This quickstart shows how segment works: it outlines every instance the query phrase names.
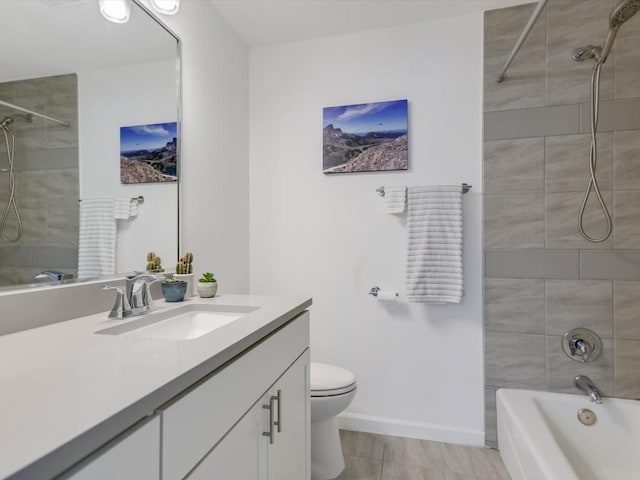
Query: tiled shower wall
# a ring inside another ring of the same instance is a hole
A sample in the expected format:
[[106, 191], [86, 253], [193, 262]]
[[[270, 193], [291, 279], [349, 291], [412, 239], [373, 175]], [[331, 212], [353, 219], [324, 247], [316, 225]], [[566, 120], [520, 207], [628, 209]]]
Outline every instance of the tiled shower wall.
[[[601, 244], [589, 243], [580, 236], [577, 226], [578, 212], [588, 180], [589, 130], [589, 96], [592, 62], [574, 63], [569, 56], [575, 47], [604, 42], [614, 0], [550, 0], [502, 84], [494, 80], [533, 10], [533, 4], [491, 11], [485, 14], [484, 139], [485, 349], [486, 444], [494, 447], [496, 440], [495, 391], [501, 387], [506, 387], [579, 393], [572, 383], [575, 374], [588, 374], [605, 395], [640, 399], [640, 47], [640, 15], [623, 26], [602, 74], [598, 172], [600, 186], [613, 218], [614, 234]], [[583, 326], [597, 332], [603, 340], [603, 354], [592, 363], [581, 364], [564, 355], [560, 341], [565, 330]], [[602, 234], [605, 222], [592, 194], [586, 217], [586, 229], [593, 237]]]
[[[0, 83], [0, 99], [71, 123], [70, 128], [35, 118], [31, 124], [19, 119], [10, 126], [16, 135], [15, 162], [17, 203], [23, 224], [24, 232], [22, 238], [13, 244], [0, 239], [0, 286], [28, 283], [33, 283], [35, 273], [44, 270], [57, 270], [76, 273], [77, 269], [79, 184], [78, 179], [78, 139], [77, 120], [78, 114], [77, 75], [63, 75]], [[0, 219], [4, 213], [9, 195], [8, 167], [4, 135], [0, 133]], [[14, 236], [16, 224], [15, 215], [10, 211], [7, 222], [7, 236]], [[5, 107], [0, 107], [0, 119], [15, 112]]]

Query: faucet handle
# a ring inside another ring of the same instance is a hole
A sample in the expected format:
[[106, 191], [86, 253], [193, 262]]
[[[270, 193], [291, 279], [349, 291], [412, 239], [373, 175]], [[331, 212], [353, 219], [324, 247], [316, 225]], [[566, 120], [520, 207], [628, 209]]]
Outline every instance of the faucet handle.
[[568, 357], [575, 361], [586, 363], [595, 360], [600, 354], [602, 350], [602, 342], [599, 336], [594, 332], [588, 329], [582, 328], [575, 328], [565, 333], [563, 337], [562, 344], [564, 351]]
[[128, 317], [133, 314], [132, 309], [122, 289], [118, 287], [103, 285], [102, 290], [116, 290], [116, 299], [113, 307], [108, 316], [108, 318], [112, 318], [123, 319]]

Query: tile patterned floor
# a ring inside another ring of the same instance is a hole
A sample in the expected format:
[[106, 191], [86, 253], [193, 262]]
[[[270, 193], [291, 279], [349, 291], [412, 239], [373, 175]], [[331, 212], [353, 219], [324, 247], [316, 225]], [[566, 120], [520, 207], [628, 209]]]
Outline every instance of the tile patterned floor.
[[345, 470], [336, 480], [511, 480], [497, 451], [479, 447], [472, 447], [405, 438], [341, 430], [340, 434], [346, 466]]

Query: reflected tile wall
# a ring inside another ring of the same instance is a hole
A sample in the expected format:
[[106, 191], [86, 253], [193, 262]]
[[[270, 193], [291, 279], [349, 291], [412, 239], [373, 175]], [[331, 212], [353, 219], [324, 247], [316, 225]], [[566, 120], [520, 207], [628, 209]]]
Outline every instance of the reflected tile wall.
[[[79, 180], [78, 176], [77, 79], [75, 74], [0, 83], [0, 95], [1, 99], [71, 122], [71, 127], [60, 126], [37, 118], [30, 123], [18, 120], [11, 126], [16, 135], [16, 150], [15, 161], [17, 202], [24, 229], [23, 237], [18, 241], [10, 244], [0, 240], [0, 270], [0, 284], [32, 283], [34, 274], [46, 268], [74, 272], [77, 266]], [[9, 196], [9, 180], [7, 172], [0, 172], [0, 204], [3, 210]], [[7, 223], [8, 235], [12, 235], [17, 225], [16, 216], [10, 213]], [[6, 149], [0, 146], [0, 171], [6, 166]], [[11, 257], [6, 249], [9, 244], [17, 249]], [[0, 108], [0, 116], [8, 115], [15, 112]]]
[[[570, 60], [571, 51], [578, 46], [601, 43], [607, 35], [609, 14], [617, 0], [551, 0], [514, 64], [513, 76], [500, 85], [492, 81], [529, 17], [533, 5], [494, 10], [485, 14], [485, 81], [484, 208], [485, 270], [493, 278], [485, 278], [485, 437], [487, 445], [496, 445], [495, 390], [502, 387], [529, 388], [561, 392], [578, 393], [571, 381], [579, 372], [589, 375], [606, 395], [640, 399], [640, 260], [640, 92], [640, 16], [622, 27], [602, 75], [600, 131], [598, 135], [598, 180], [613, 221], [613, 234], [606, 242], [588, 243], [578, 232], [577, 217], [589, 176], [589, 90], [592, 62], [575, 63]], [[569, 359], [561, 349], [562, 334], [575, 326], [594, 330], [603, 338], [603, 353], [597, 360], [586, 365]], [[590, 196], [585, 216], [587, 232], [596, 237], [604, 227], [604, 220], [594, 195]]]

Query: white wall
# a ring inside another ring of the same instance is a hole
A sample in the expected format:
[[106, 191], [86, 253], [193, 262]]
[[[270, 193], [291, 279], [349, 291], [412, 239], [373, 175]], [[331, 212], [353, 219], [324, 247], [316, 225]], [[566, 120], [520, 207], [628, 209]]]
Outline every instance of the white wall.
[[[341, 424], [354, 429], [474, 444], [483, 444], [481, 165], [482, 100], [482, 14], [477, 14], [318, 40], [252, 49], [250, 84], [250, 211], [251, 293], [300, 293], [312, 295], [312, 360], [342, 365], [355, 373], [360, 389]], [[418, 304], [381, 304], [366, 293], [374, 285], [403, 292], [406, 248], [405, 219], [386, 214], [375, 190], [378, 185], [460, 184], [464, 181], [473, 185], [473, 190], [465, 196], [465, 301], [459, 306], [429, 306]], [[322, 107], [408, 98], [409, 102], [409, 172], [322, 175]]]
[[[161, 20], [181, 38], [182, 58], [182, 180], [181, 206], [182, 250], [190, 250], [195, 254], [194, 268], [198, 274], [207, 271], [213, 271], [218, 279], [221, 292], [246, 293], [249, 287], [249, 241], [248, 90], [248, 48], [228, 25], [210, 2], [206, 0], [182, 1], [179, 13], [173, 16], [161, 16]], [[149, 5], [149, 0], [143, 0], [143, 4]]]
[[163, 258], [163, 268], [172, 269], [177, 259], [178, 231], [177, 183], [160, 183], [124, 185], [120, 183], [120, 127], [145, 124], [175, 122], [178, 118], [176, 87], [176, 67], [174, 61], [152, 63], [84, 72], [78, 72], [78, 89], [80, 197], [131, 197], [144, 196], [145, 202], [139, 206], [138, 215], [128, 220], [118, 220], [116, 272], [125, 272], [145, 269], [147, 252], [154, 251]]

